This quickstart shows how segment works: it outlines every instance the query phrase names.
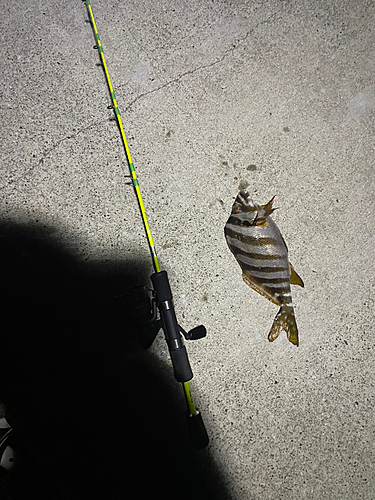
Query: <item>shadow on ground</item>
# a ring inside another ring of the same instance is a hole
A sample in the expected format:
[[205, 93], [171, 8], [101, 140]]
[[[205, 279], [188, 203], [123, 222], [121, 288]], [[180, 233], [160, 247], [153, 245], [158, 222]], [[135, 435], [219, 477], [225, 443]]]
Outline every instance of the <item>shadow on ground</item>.
[[188, 441], [184, 422], [185, 403], [180, 384], [174, 380], [171, 369], [153, 357], [150, 352], [141, 350], [136, 340], [140, 321], [132, 316], [133, 302], [115, 298], [131, 286], [149, 281], [145, 264], [136, 260], [115, 266], [107, 263], [93, 265], [81, 262], [68, 251], [55, 243], [53, 228], [37, 229], [17, 224], [3, 224], [0, 228], [2, 327], [0, 337], [0, 400], [4, 403], [13, 428], [13, 445], [20, 463], [1, 485], [9, 499], [120, 499], [128, 498], [199, 499], [213, 499], [230, 498], [208, 450], [194, 450]]

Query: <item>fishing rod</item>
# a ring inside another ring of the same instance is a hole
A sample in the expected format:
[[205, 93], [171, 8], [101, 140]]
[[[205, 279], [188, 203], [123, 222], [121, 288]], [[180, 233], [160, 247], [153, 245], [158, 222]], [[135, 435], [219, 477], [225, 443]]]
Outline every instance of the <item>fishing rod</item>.
[[[152, 292], [153, 297], [150, 302], [150, 317], [141, 328], [141, 335], [139, 340], [142, 347], [147, 348], [151, 346], [161, 328], [163, 329], [170, 355], [176, 380], [182, 384], [187, 405], [187, 424], [189, 436], [193, 446], [197, 448], [205, 448], [208, 444], [209, 440], [201, 414], [195, 406], [191, 392], [189, 381], [194, 378], [182, 336], [187, 340], [195, 340], [206, 336], [206, 328], [201, 325], [187, 332], [178, 324], [174, 308], [173, 299], [167, 272], [161, 270], [138, 181], [119, 110], [106, 63], [90, 0], [84, 0], [87, 7], [96, 42], [94, 48], [98, 50], [112, 102], [112, 108], [115, 114], [126, 156], [134, 189], [136, 194], [153, 262], [154, 272], [150, 277], [154, 288]], [[140, 297], [140, 303], [144, 302], [144, 288], [142, 284], [134, 295]]]

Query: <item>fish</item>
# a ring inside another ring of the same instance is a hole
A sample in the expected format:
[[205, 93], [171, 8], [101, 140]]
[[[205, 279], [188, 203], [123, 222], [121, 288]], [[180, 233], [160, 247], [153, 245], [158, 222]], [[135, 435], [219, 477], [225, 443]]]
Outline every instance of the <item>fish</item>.
[[299, 346], [298, 332], [291, 293], [291, 283], [304, 287], [303, 281], [289, 262], [287, 246], [276, 224], [271, 218], [271, 214], [276, 210], [273, 206], [275, 195], [266, 205], [259, 205], [252, 200], [248, 192], [240, 191], [236, 198], [230, 215], [224, 229], [225, 236], [229, 249], [234, 255], [242, 270], [243, 281], [254, 290], [275, 304], [280, 306], [268, 335], [268, 339], [271, 343], [278, 337], [281, 331], [285, 331], [288, 339], [293, 345]]

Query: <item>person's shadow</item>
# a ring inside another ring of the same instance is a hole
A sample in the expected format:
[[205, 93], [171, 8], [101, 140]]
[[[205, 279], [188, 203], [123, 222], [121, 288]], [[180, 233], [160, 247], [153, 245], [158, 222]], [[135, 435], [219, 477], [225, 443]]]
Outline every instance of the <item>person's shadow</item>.
[[208, 450], [195, 450], [190, 444], [186, 432], [184, 415], [186, 407], [181, 386], [173, 377], [172, 369], [139, 347], [137, 340], [140, 318], [134, 315], [135, 303], [129, 287], [150, 282], [145, 263], [136, 259], [117, 266], [108, 262], [94, 265], [82, 262], [66, 249], [56, 244], [53, 228], [38, 229], [18, 224], [4, 224], [0, 225], [1, 299], [0, 370], [0, 402], [4, 404], [12, 427], [12, 441], [18, 463], [1, 486], [10, 500], [43, 499], [148, 499], [160, 497], [164, 499], [226, 499], [230, 496]]

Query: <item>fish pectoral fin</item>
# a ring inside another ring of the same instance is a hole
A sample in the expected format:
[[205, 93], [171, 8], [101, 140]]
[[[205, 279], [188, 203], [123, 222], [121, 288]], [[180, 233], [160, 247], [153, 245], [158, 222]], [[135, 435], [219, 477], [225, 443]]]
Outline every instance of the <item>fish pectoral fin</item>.
[[277, 338], [282, 330], [286, 332], [288, 340], [294, 345], [298, 346], [298, 331], [294, 313], [293, 307], [286, 306], [282, 306], [279, 310], [275, 318], [272, 326], [268, 336], [268, 341], [272, 342]]
[[290, 283], [293, 284], [298, 285], [302, 287], [304, 287], [304, 283], [300, 276], [298, 275], [291, 264], [289, 262], [291, 274], [290, 277]]
[[266, 219], [267, 218], [261, 217], [263, 218], [259, 218], [256, 222], [255, 226], [260, 227], [267, 227], [269, 225]]
[[280, 302], [272, 295], [259, 283], [253, 278], [244, 272], [242, 275], [243, 281], [250, 287], [261, 295], [277, 305], [280, 305]]

